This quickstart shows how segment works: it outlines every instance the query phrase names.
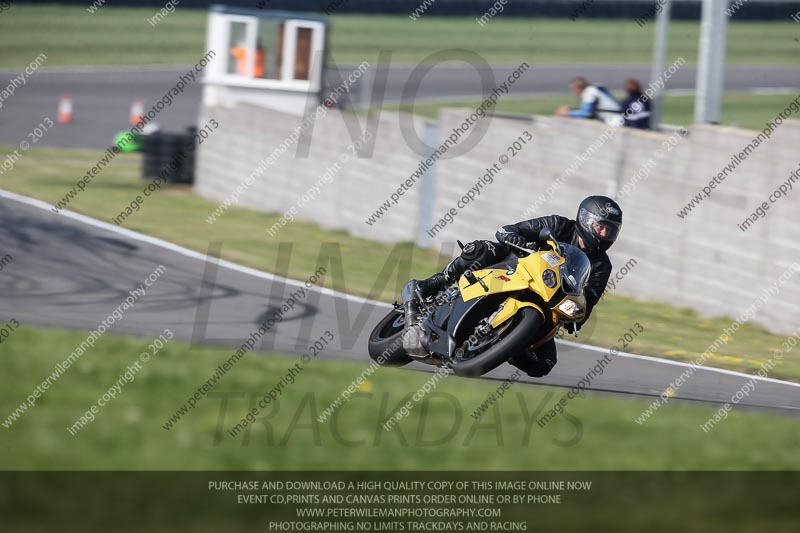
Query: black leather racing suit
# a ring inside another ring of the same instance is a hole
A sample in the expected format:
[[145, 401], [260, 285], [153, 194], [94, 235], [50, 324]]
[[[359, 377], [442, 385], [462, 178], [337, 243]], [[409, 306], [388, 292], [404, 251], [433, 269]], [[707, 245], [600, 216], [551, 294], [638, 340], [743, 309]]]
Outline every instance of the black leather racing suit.
[[[552, 215], [520, 222], [516, 224], [501, 227], [496, 234], [498, 241], [502, 242], [504, 234], [515, 233], [521, 235], [529, 242], [539, 242], [539, 231], [547, 227], [557, 241], [569, 243], [578, 246], [578, 238], [575, 221], [558, 215]], [[466, 246], [464, 252], [446, 267], [444, 273], [449, 282], [455, 280], [467, 269], [484, 268], [504, 260], [510, 251], [507, 245], [489, 241], [476, 241]], [[605, 289], [612, 270], [612, 264], [605, 251], [586, 253], [592, 266], [586, 292], [587, 304], [586, 315], [581, 325], [590, 317], [593, 307], [597, 304]], [[517, 354], [509, 361], [533, 377], [545, 376], [557, 362], [557, 354], [555, 340], [553, 339], [536, 349], [534, 353], [530, 351]]]

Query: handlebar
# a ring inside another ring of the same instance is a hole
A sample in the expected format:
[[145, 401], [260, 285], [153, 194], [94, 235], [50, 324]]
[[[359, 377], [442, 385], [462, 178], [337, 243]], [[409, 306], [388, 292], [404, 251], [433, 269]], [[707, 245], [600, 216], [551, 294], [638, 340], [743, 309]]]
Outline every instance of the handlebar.
[[[532, 241], [526, 243], [524, 247], [516, 245], [512, 243], [506, 243], [507, 245], [517, 249], [525, 252], [530, 253], [538, 252], [546, 248], [546, 246], [539, 242]], [[559, 242], [552, 239], [556, 244], [556, 252], [560, 255], [564, 255]]]
[[524, 247], [511, 243], [504, 243], [507, 245], [517, 249], [525, 252], [530, 253], [536, 252], [540, 250], [539, 243], [531, 241], [526, 243]]

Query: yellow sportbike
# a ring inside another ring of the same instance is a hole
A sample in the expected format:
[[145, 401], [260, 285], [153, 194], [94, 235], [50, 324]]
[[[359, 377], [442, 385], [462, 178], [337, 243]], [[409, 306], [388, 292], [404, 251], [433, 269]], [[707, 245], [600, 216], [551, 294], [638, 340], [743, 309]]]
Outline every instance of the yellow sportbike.
[[420, 303], [423, 353], [411, 356], [403, 349], [404, 315], [400, 304], [395, 303], [394, 309], [375, 326], [368, 340], [370, 358], [382, 364], [403, 365], [415, 360], [427, 364], [451, 367], [455, 375], [478, 376], [486, 373], [507, 361], [514, 355], [529, 348], [536, 348], [553, 338], [563, 325], [580, 322], [584, 318], [586, 309], [585, 291], [592, 265], [584, 252], [572, 245], [555, 241], [550, 232], [544, 229], [539, 239], [548, 243], [540, 249], [531, 242], [524, 247], [509, 245], [517, 250], [502, 262], [480, 270], [467, 270], [459, 279], [457, 285], [444, 290]]

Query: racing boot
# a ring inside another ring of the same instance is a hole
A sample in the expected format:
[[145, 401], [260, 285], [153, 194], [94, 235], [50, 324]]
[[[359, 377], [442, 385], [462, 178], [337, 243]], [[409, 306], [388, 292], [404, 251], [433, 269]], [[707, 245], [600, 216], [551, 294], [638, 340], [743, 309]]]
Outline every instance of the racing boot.
[[418, 287], [417, 291], [421, 299], [426, 298], [444, 289], [450, 285], [451, 281], [449, 280], [446, 272], [440, 272], [426, 279], [418, 281]]

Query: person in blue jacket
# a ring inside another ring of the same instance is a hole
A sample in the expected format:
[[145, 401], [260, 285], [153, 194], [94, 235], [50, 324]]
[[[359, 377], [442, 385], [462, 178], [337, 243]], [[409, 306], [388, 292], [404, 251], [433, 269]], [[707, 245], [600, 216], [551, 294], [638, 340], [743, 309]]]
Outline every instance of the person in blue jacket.
[[580, 97], [580, 107], [576, 109], [571, 109], [567, 106], [562, 106], [556, 111], [559, 116], [575, 118], [596, 119], [601, 120], [610, 125], [622, 126], [623, 122], [622, 115], [622, 107], [608, 90], [603, 86], [591, 84], [584, 77], [577, 77], [570, 82], [570, 89]]

